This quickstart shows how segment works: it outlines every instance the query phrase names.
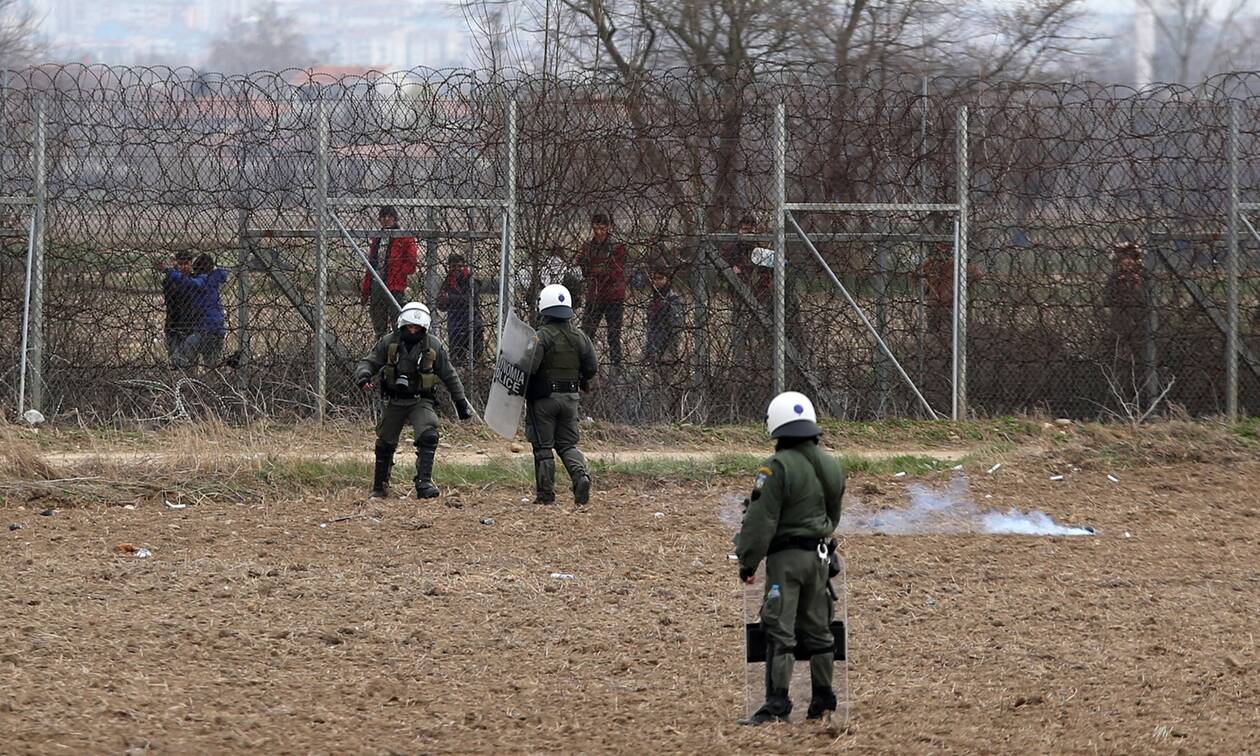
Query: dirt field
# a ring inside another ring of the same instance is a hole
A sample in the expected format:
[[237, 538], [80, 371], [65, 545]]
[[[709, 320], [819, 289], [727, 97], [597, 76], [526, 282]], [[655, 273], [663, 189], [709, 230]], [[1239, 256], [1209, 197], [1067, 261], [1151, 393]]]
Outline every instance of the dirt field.
[[[588, 511], [521, 503], [527, 491], [506, 486], [454, 491], [436, 502], [395, 499], [367, 505], [352, 491], [205, 503], [176, 510], [150, 499], [135, 506], [66, 505], [43, 517], [44, 500], [1, 503], [0, 530], [0, 751], [7, 753], [143, 752], [467, 752], [472, 751], [797, 752], [814, 749], [871, 752], [1249, 752], [1260, 744], [1260, 493], [1260, 462], [1253, 458], [1068, 469], [1059, 459], [1014, 455], [992, 476], [978, 459], [966, 464], [972, 495], [984, 506], [1043, 510], [1062, 522], [1094, 526], [1100, 535], [1080, 538], [956, 535], [844, 537], [849, 580], [851, 728], [845, 733], [802, 724], [746, 729], [734, 723], [742, 707], [740, 593], [729, 554], [731, 531], [718, 516], [747, 481], [684, 482], [628, 476], [605, 481]], [[852, 475], [849, 506], [901, 507], [914, 476]], [[916, 482], [942, 486], [956, 472], [944, 470]], [[152, 551], [139, 559], [125, 545]]]

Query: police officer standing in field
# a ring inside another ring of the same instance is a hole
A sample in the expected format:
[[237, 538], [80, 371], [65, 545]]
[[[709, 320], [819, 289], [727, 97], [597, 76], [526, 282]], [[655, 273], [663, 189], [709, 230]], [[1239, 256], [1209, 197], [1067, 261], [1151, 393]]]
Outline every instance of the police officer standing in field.
[[759, 468], [736, 542], [740, 580], [752, 585], [759, 562], [765, 558], [767, 588], [761, 611], [761, 621], [767, 636], [765, 704], [751, 717], [739, 722], [754, 725], [786, 720], [792, 709], [789, 687], [798, 645], [810, 661], [812, 696], [807, 718], [816, 719], [831, 715], [837, 705], [832, 683], [834, 640], [830, 627], [834, 609], [828, 586], [830, 553], [826, 541], [838, 524], [845, 484], [844, 470], [836, 459], [818, 447], [820, 432], [812, 402], [801, 393], [787, 391], [772, 399], [767, 411], [767, 430], [776, 441], [776, 453]]
[[591, 480], [584, 456], [576, 446], [579, 440], [580, 391], [588, 391], [598, 369], [596, 353], [588, 335], [573, 326], [572, 295], [562, 284], [551, 284], [540, 291], [538, 308], [542, 319], [526, 392], [526, 434], [533, 448], [536, 485], [536, 504], [550, 504], [555, 502], [554, 482], [555, 466], [553, 450], [559, 454], [572, 482], [575, 505], [583, 505], [589, 501]]
[[436, 405], [436, 386], [439, 379], [450, 393], [460, 421], [473, 417], [473, 410], [465, 395], [463, 386], [448, 357], [447, 349], [440, 340], [428, 333], [432, 315], [423, 303], [413, 302], [406, 305], [397, 318], [395, 331], [382, 337], [371, 352], [360, 361], [355, 373], [355, 380], [362, 389], [369, 390], [378, 382], [384, 399], [377, 430], [374, 479], [370, 497], [377, 498], [386, 497], [395, 450], [404, 424], [410, 424], [414, 428], [417, 457], [414, 483], [418, 498], [433, 498], [441, 494], [432, 481], [432, 471], [439, 438]]

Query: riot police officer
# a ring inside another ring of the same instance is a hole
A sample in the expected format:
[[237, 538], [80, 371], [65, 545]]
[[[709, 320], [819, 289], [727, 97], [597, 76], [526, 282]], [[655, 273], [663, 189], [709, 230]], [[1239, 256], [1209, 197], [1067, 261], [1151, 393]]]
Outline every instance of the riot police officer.
[[834, 639], [830, 628], [834, 607], [828, 588], [830, 551], [826, 541], [838, 523], [845, 484], [844, 470], [837, 460], [818, 447], [820, 432], [813, 404], [802, 393], [786, 392], [772, 399], [767, 411], [767, 431], [776, 441], [775, 454], [758, 469], [752, 493], [747, 500], [742, 526], [736, 538], [740, 580], [752, 585], [760, 560], [766, 559], [766, 591], [761, 610], [761, 621], [767, 635], [765, 704], [750, 718], [740, 723], [758, 725], [774, 721], [786, 721], [792, 709], [789, 686], [798, 646], [810, 663], [812, 696], [807, 715], [811, 720], [827, 716], [837, 707], [832, 682]]
[[414, 428], [417, 459], [414, 483], [418, 498], [432, 498], [440, 495], [440, 490], [432, 483], [432, 471], [439, 438], [436, 409], [436, 387], [439, 380], [445, 385], [453, 400], [459, 419], [466, 420], [473, 416], [473, 410], [465, 395], [462, 384], [449, 359], [445, 345], [428, 332], [431, 321], [430, 311], [423, 303], [415, 302], [407, 304], [397, 317], [396, 330], [382, 337], [371, 352], [360, 361], [355, 373], [356, 383], [365, 390], [370, 390], [377, 381], [383, 396], [383, 407], [376, 431], [375, 466], [371, 497], [380, 498], [386, 496], [395, 451], [404, 423]]
[[541, 290], [537, 307], [542, 318], [526, 393], [526, 434], [533, 448], [536, 485], [536, 503], [549, 504], [555, 501], [554, 483], [555, 467], [553, 452], [558, 453], [572, 482], [575, 505], [589, 502], [591, 479], [584, 456], [577, 447], [579, 439], [580, 391], [588, 391], [598, 369], [596, 353], [588, 335], [573, 325], [572, 295], [562, 284], [552, 284]]

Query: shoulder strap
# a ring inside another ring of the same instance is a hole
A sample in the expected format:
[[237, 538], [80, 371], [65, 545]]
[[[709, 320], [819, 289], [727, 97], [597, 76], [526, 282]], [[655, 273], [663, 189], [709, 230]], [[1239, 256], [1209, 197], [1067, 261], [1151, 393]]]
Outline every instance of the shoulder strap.
[[570, 348], [576, 351], [580, 354], [582, 350], [574, 344], [568, 333], [568, 328], [562, 327], [558, 329], [561, 335], [568, 344]]
[[393, 340], [388, 346], [387, 353], [386, 364], [391, 365], [396, 365], [398, 360], [399, 345], [397, 340]]
[[823, 453], [820, 448], [816, 448], [816, 453], [813, 455], [807, 455], [794, 448], [790, 451], [795, 451], [803, 457], [809, 462], [823, 490], [826, 500], [830, 500], [837, 492], [829, 486], [827, 477], [822, 467]]

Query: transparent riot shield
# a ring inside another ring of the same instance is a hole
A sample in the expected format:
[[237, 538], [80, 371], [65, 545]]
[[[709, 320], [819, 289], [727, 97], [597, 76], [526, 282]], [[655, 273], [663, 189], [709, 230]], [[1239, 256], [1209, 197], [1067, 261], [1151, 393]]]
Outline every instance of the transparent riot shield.
[[[746, 667], [744, 716], [749, 717], [765, 702], [766, 689], [765, 636], [761, 626], [760, 611], [766, 587], [764, 560], [758, 569], [755, 584], [743, 588], [744, 643]], [[832, 629], [836, 648], [833, 675], [833, 686], [837, 701], [837, 708], [831, 723], [842, 727], [847, 725], [850, 705], [847, 671], [847, 595], [845, 560], [839, 558], [840, 571], [830, 581], [836, 596]], [[793, 705], [790, 722], [804, 721], [811, 697], [810, 667], [808, 658], [798, 658], [794, 666], [789, 692]]]
[[514, 313], [509, 313], [503, 332], [493, 378], [484, 414], [484, 420], [489, 426], [503, 437], [511, 439], [515, 436], [525, 404], [525, 391], [536, 342], [536, 333]]

